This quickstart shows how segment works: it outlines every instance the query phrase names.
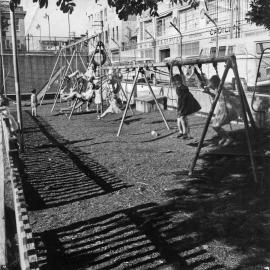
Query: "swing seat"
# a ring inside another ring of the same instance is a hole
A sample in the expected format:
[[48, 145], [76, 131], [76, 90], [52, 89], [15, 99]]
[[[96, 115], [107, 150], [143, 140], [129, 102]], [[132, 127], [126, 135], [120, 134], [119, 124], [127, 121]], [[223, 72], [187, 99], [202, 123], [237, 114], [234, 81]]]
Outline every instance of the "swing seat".
[[[136, 108], [137, 111], [147, 113], [155, 111], [158, 111], [155, 101], [153, 97], [148, 95], [149, 96], [144, 96], [135, 98]], [[167, 100], [166, 96], [156, 96], [156, 98], [161, 109], [164, 110], [166, 109], [167, 101]]]

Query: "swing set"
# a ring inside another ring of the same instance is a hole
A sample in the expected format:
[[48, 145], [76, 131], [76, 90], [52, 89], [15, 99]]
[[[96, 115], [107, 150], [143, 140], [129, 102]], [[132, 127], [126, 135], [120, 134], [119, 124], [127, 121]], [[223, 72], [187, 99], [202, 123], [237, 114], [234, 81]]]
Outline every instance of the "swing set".
[[[95, 36], [88, 37], [76, 42], [66, 46], [61, 47], [57, 56], [57, 58], [47, 84], [45, 86], [38, 94], [38, 100], [40, 100], [40, 105], [42, 105], [44, 99], [46, 94], [50, 89], [55, 80], [59, 77], [59, 86], [54, 98], [54, 102], [52, 107], [51, 112], [53, 112], [60, 94], [62, 88], [64, 84], [65, 78], [69, 72], [72, 73], [74, 72], [72, 68], [75, 65], [76, 70], [78, 70], [79, 60], [85, 70], [87, 70], [86, 64], [85, 64], [81, 54], [82, 45], [83, 46], [91, 40], [93, 40], [98, 36], [94, 35]], [[69, 58], [67, 54], [68, 49], [72, 49], [72, 54]]]
[[[198, 159], [211, 121], [213, 117], [215, 109], [220, 97], [222, 91], [226, 91], [223, 87], [229, 71], [232, 70], [235, 77], [236, 86], [239, 96], [241, 104], [242, 115], [245, 127], [245, 131], [251, 165], [255, 184], [258, 183], [257, 171], [252, 148], [252, 137], [250, 131], [250, 126], [255, 132], [257, 128], [253, 116], [249, 107], [239, 75], [236, 58], [233, 54], [232, 56], [201, 58], [200, 57], [189, 59], [177, 59], [170, 60], [166, 63], [156, 63], [144, 65], [117, 66], [117, 70], [126, 69], [124, 70], [130, 69], [135, 70], [135, 77], [133, 83], [131, 92], [118, 130], [117, 136], [120, 136], [124, 121], [127, 113], [127, 109], [130, 104], [132, 96], [136, 87], [139, 74], [142, 74], [153, 97], [163, 120], [168, 130], [171, 130], [158, 103], [151, 86], [145, 74], [145, 70], [152, 69], [154, 72], [161, 68], [167, 67], [170, 71], [166, 74], [172, 75], [172, 67], [177, 66], [181, 74], [183, 66], [194, 66], [194, 71], [200, 81], [203, 82], [202, 65], [212, 63], [217, 72], [217, 63], [225, 63], [225, 66], [217, 92], [213, 101], [198, 145], [196, 151], [195, 155], [190, 165], [189, 171], [189, 175], [193, 174]], [[108, 70], [110, 67], [103, 67], [102, 70]], [[196, 66], [200, 69], [201, 73], [198, 72]]]

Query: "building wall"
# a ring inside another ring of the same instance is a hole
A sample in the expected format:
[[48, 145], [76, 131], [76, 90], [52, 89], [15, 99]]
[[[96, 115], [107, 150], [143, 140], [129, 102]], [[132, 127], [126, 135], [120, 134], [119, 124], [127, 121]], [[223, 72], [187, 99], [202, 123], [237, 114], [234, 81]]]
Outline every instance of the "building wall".
[[[23, 9], [23, 8], [19, 6], [16, 10], [15, 14], [16, 26], [17, 30], [16, 31], [18, 47], [19, 50], [24, 50], [26, 49], [25, 28], [25, 24], [24, 20], [26, 13]], [[4, 50], [10, 50], [12, 49], [11, 28], [11, 24], [9, 8], [7, 5], [9, 1], [5, 1], [0, 7], [1, 13], [1, 17], [8, 20], [9, 26], [7, 29], [3, 38], [3, 44]]]
[[[198, 55], [204, 44], [210, 44], [215, 45], [216, 41], [216, 28], [212, 22], [204, 15], [203, 9], [207, 10], [202, 1], [197, 9], [190, 8], [188, 4], [184, 3], [184, 5], [178, 4], [172, 4], [167, 0], [159, 4], [159, 17], [153, 18], [149, 17], [149, 12], [145, 12], [142, 16], [138, 18], [138, 50], [137, 55], [143, 57], [151, 55], [151, 50], [156, 61], [162, 61], [167, 56], [173, 57], [181, 56], [181, 51], [183, 52], [183, 56], [190, 56]], [[269, 33], [262, 27], [258, 27], [248, 24], [245, 20], [245, 16], [248, 9], [250, 0], [238, 0], [234, 1], [226, 0], [213, 0], [208, 2], [208, 13], [211, 18], [215, 20], [218, 26], [219, 39], [220, 41], [232, 38], [259, 37], [269, 36]], [[181, 50], [181, 40], [180, 35], [169, 23], [174, 22], [181, 32], [183, 37], [182, 41], [183, 45]], [[146, 28], [150, 33], [150, 31], [156, 41], [156, 48], [151, 44], [154, 39], [144, 33]], [[166, 50], [169, 51], [166, 56]], [[150, 20], [152, 23], [148, 24]]]
[[[57, 59], [57, 54], [20, 54], [18, 57], [19, 70], [20, 86], [22, 94], [29, 94], [34, 87], [39, 91], [43, 88], [48, 81], [52, 72]], [[7, 78], [6, 85], [7, 93], [13, 95], [15, 94], [14, 81], [12, 54], [5, 54], [4, 57], [5, 69]], [[59, 79], [52, 86], [49, 92], [56, 92], [58, 88], [59, 84]], [[84, 70], [83, 66], [79, 58], [77, 64], [79, 70]], [[76, 61], [74, 58], [72, 64], [72, 69], [76, 71]], [[59, 60], [55, 70], [58, 70], [61, 65], [61, 60]], [[84, 55], [83, 60], [86, 64], [86, 58]], [[67, 59], [70, 60], [70, 56], [67, 56]], [[63, 61], [64, 64], [64, 58]]]
[[[87, 11], [88, 16], [89, 20], [89, 35], [98, 34], [102, 32], [101, 21], [103, 21], [103, 33], [102, 38], [107, 49], [111, 54], [112, 59], [118, 61], [119, 57], [119, 53], [128, 45], [132, 36], [136, 36], [136, 27], [137, 25], [136, 16], [130, 16], [129, 20], [125, 21], [119, 20], [114, 8], [110, 8], [108, 4], [107, 0], [102, 0], [97, 3], [99, 4], [92, 3], [91, 10]], [[124, 55], [129, 55], [129, 53], [125, 51]], [[133, 55], [133, 51], [130, 50], [130, 55]], [[116, 41], [114, 42], [112, 41], [112, 37]]]

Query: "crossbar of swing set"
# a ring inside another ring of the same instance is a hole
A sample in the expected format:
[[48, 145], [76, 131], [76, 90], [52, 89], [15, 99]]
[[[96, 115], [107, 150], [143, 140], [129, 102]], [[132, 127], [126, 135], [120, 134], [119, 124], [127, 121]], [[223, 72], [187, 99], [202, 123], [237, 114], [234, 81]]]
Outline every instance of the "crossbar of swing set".
[[177, 59], [169, 60], [166, 62], [152, 63], [140, 64], [128, 65], [122, 66], [124, 65], [116, 66], [103, 66], [102, 68], [103, 70], [116, 69], [124, 69], [145, 68], [150, 68], [165, 67], [172, 66], [191, 65], [206, 64], [221, 63], [225, 63], [229, 60], [230, 61], [236, 61], [235, 55], [229, 55], [231, 56], [215, 57], [207, 57], [203, 58], [201, 57], [197, 57], [190, 59], [179, 60]]
[[70, 48], [74, 46], [76, 46], [86, 41], [88, 41], [92, 39], [97, 37], [99, 35], [92, 35], [92, 36], [84, 38], [83, 39], [69, 45], [68, 45], [61, 47], [61, 50], [64, 50]]

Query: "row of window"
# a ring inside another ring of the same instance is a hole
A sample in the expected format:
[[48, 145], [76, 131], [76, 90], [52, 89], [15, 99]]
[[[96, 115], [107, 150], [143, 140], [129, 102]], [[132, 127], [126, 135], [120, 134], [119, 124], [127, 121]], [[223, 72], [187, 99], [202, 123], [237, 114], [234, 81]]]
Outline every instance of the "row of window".
[[[239, 24], [241, 22], [245, 20], [246, 13], [249, 7], [249, 0], [236, 0], [233, 2], [230, 0], [208, 0], [208, 13], [213, 20], [220, 23], [229, 22], [233, 19], [235, 24]], [[177, 15], [178, 19], [179, 26], [181, 31], [191, 31], [205, 27], [201, 22], [201, 17], [198, 9], [188, 9], [186, 10], [179, 10]], [[170, 23], [173, 19], [172, 13], [170, 13], [165, 16], [158, 18], [156, 24], [156, 32], [158, 37], [168, 34], [168, 30], [172, 27]], [[146, 34], [146, 30], [151, 33], [152, 33], [154, 29], [152, 20], [148, 20], [140, 23], [140, 40], [145, 40], [151, 38], [150, 36]], [[207, 19], [206, 24], [210, 22]]]
[[[119, 39], [119, 27], [117, 26], [114, 28], [113, 26], [112, 31], [112, 39], [118, 41]], [[105, 31], [105, 42], [108, 43], [109, 43], [110, 35], [110, 27], [109, 29]]]

